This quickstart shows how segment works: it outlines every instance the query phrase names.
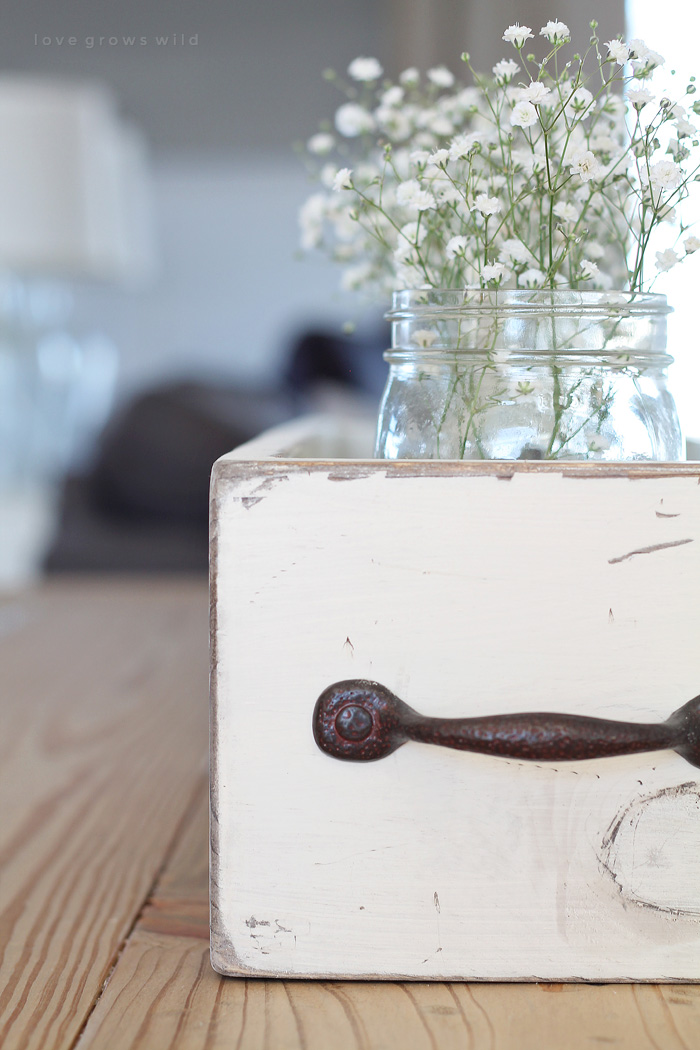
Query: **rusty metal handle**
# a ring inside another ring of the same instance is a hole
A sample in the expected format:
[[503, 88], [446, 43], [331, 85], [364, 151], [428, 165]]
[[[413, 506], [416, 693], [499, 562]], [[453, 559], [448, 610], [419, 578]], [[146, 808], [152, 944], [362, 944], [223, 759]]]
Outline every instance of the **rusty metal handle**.
[[313, 733], [319, 748], [335, 758], [353, 761], [371, 761], [387, 756], [409, 740], [503, 757], [542, 762], [571, 761], [669, 749], [673, 750], [694, 765], [700, 767], [700, 696], [694, 698], [661, 723], [622, 722], [579, 715], [539, 712], [452, 719], [423, 717], [379, 683], [362, 680], [350, 680], [333, 684], [321, 694], [315, 706], [313, 718]]

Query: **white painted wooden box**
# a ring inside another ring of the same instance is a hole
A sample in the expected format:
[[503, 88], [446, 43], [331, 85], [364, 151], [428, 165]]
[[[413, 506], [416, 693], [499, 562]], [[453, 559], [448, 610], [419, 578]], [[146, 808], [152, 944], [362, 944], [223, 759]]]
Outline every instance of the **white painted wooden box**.
[[672, 750], [568, 762], [528, 762], [409, 742], [378, 762], [342, 762], [320, 751], [311, 732], [315, 701], [330, 684], [347, 679], [377, 680], [424, 715], [455, 718], [526, 711], [562, 712], [636, 722], [660, 722], [700, 692], [700, 464], [573, 464], [371, 461], [368, 428], [313, 419], [272, 432], [217, 461], [212, 487], [212, 958], [220, 973], [288, 977], [502, 980], [700, 980], [700, 770]]

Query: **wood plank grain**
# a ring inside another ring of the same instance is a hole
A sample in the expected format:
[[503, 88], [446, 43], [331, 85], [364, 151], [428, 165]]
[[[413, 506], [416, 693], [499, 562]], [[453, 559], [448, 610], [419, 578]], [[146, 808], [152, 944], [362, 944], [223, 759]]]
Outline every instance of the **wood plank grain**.
[[220, 977], [209, 967], [206, 916], [207, 887], [205, 863], [207, 829], [206, 796], [202, 787], [175, 849], [87, 1025], [77, 1050], [264, 1050], [524, 1050], [539, 1050], [544, 1046], [566, 1046], [567, 1050], [613, 1047], [622, 1050], [688, 1050], [700, 1044], [700, 987], [688, 986], [457, 984], [406, 984], [246, 980]]
[[154, 890], [153, 900], [162, 902], [173, 899], [192, 899], [207, 905], [209, 898], [208, 882], [209, 874], [209, 826], [208, 822], [209, 808], [208, 778], [205, 777], [198, 787], [193, 804], [171, 854]]
[[193, 804], [183, 825], [170, 857], [139, 920], [138, 930], [158, 934], [167, 934], [174, 937], [193, 937], [209, 943], [208, 849], [208, 781], [204, 779], [198, 789]]
[[0, 829], [0, 1044], [6, 1050], [58, 1050], [72, 1046], [163, 864], [206, 767], [207, 685], [206, 589], [201, 582], [174, 583], [142, 582], [58, 584], [11, 604], [23, 626], [0, 639], [0, 709], [5, 732], [0, 755], [0, 795], [3, 817]]
[[88, 1024], [77, 1050], [272, 1050], [539, 1050], [547, 1046], [586, 1050], [596, 1046], [630, 1050], [691, 1050], [696, 1047], [700, 1018], [700, 991], [675, 986], [488, 985], [278, 981], [224, 978], [213, 973], [208, 962], [208, 945], [200, 939], [158, 934], [137, 929], [130, 941], [103, 996]]

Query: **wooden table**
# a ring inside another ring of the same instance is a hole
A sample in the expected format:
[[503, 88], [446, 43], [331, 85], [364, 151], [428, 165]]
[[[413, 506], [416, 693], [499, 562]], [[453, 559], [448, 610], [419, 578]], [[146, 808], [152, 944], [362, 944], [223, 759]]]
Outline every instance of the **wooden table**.
[[218, 1050], [526, 1050], [615, 1047], [633, 1050], [689, 1050], [700, 1046], [700, 986], [390, 984], [237, 980], [218, 977], [209, 967], [207, 873], [207, 598], [202, 581], [98, 581], [55, 584], [0, 604], [0, 699], [3, 731], [0, 746], [0, 1045], [4, 1050], [69, 1049]]

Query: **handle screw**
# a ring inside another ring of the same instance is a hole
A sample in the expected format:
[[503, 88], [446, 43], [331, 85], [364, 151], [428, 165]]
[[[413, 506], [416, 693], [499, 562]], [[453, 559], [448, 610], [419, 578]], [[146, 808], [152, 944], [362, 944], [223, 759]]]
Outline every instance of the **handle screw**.
[[336, 718], [335, 724], [338, 734], [344, 739], [350, 741], [362, 741], [372, 732], [373, 722], [371, 714], [363, 707], [356, 705], [347, 705], [341, 709]]

